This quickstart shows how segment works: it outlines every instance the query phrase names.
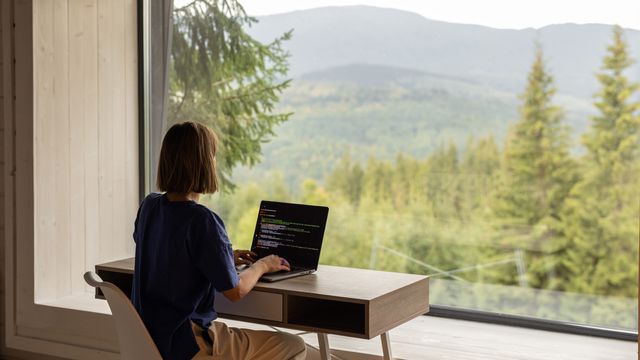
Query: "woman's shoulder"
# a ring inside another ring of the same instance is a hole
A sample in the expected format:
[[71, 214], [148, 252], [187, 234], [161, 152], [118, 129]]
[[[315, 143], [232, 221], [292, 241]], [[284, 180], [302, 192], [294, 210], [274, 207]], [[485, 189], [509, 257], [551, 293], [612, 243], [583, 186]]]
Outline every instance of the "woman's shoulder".
[[[144, 198], [141, 204], [141, 208], [164, 202], [169, 203], [177, 209], [180, 209], [180, 213], [184, 214], [188, 217], [192, 217], [193, 220], [215, 223], [224, 227], [224, 224], [220, 216], [215, 212], [206, 206], [193, 201], [183, 201], [172, 203], [164, 196], [164, 193], [158, 193], [152, 192]], [[190, 213], [192, 215], [186, 215]]]
[[225, 226], [223, 221], [219, 215], [204, 205], [198, 204], [194, 208], [196, 213], [191, 222], [191, 232], [197, 234], [208, 234], [212, 235], [216, 238], [220, 239], [222, 243], [229, 244], [228, 235], [227, 235]]
[[203, 218], [206, 220], [215, 222], [217, 224], [224, 226], [224, 224], [220, 216], [215, 212], [206, 206], [198, 203], [196, 203], [194, 207], [198, 217]]
[[152, 192], [147, 195], [144, 198], [141, 203], [141, 205], [144, 205], [146, 203], [150, 203], [155, 202], [161, 199], [163, 195], [163, 193], [158, 193]]
[[139, 211], [144, 211], [148, 208], [154, 204], [158, 203], [159, 200], [161, 200], [163, 194], [161, 193], [151, 193], [147, 195], [142, 199], [142, 200], [139, 207]]
[[164, 194], [162, 193], [151, 192], [143, 199], [143, 203], [147, 201], [156, 201], [160, 199], [161, 199]]

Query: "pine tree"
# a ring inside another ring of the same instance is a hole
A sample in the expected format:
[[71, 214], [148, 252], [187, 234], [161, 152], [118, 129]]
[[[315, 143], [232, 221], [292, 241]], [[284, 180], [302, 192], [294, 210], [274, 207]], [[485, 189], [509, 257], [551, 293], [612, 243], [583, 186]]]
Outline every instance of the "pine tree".
[[362, 196], [365, 196], [371, 199], [375, 204], [384, 203], [390, 200], [391, 196], [392, 170], [390, 163], [385, 161], [381, 161], [373, 157], [369, 157], [363, 175], [363, 185]]
[[224, 188], [229, 189], [232, 185], [229, 180], [234, 166], [240, 164], [252, 166], [259, 161], [261, 146], [273, 133], [274, 126], [287, 120], [290, 114], [274, 112], [281, 93], [289, 84], [288, 80], [282, 80], [288, 72], [287, 53], [282, 47], [283, 43], [291, 37], [291, 31], [285, 33], [268, 44], [262, 44], [247, 34], [246, 29], [258, 21], [247, 15], [242, 6], [235, 0], [196, 0], [183, 7], [175, 9], [171, 51], [168, 117], [169, 122], [195, 121], [207, 124], [216, 130], [222, 140], [218, 157]]
[[492, 136], [477, 141], [472, 138], [468, 139], [464, 154], [460, 167], [460, 172], [465, 208], [463, 212], [463, 218], [468, 219], [475, 217], [484, 217], [488, 216], [490, 201], [490, 195], [495, 191], [496, 181], [496, 177], [499, 173], [500, 167], [500, 153], [496, 144]]
[[528, 259], [528, 277], [529, 285], [540, 288], [548, 286], [549, 274], [553, 275], [552, 266], [548, 266], [560, 244], [559, 229], [560, 211], [568, 194], [576, 179], [575, 165], [569, 154], [569, 144], [568, 129], [563, 123], [563, 114], [562, 109], [552, 103], [555, 90], [552, 77], [546, 69], [542, 50], [538, 44], [525, 91], [521, 96], [520, 118], [510, 130], [505, 146], [501, 184], [494, 207], [500, 229], [498, 233], [503, 241], [502, 245], [513, 250], [522, 248], [538, 252], [539, 255]]
[[360, 164], [352, 162], [351, 157], [349, 152], [345, 152], [333, 171], [327, 178], [327, 189], [331, 192], [338, 193], [346, 199], [356, 208], [358, 207], [362, 193], [364, 184], [364, 172]]
[[394, 168], [392, 172], [392, 198], [394, 209], [399, 211], [407, 209], [409, 205], [417, 200], [416, 182], [418, 170], [418, 165], [415, 159], [410, 156], [402, 154], [398, 154], [396, 157]]
[[427, 172], [424, 180], [425, 182], [427, 202], [429, 204], [431, 213], [435, 217], [447, 221], [458, 217], [461, 209], [461, 195], [460, 191], [458, 149], [451, 141], [446, 147], [441, 145], [428, 158], [426, 164]]
[[567, 269], [563, 281], [567, 283], [567, 290], [589, 293], [635, 297], [637, 286], [638, 229], [640, 186], [638, 179], [639, 167], [640, 104], [637, 100], [638, 83], [630, 82], [623, 72], [634, 62], [629, 56], [622, 29], [616, 25], [613, 31], [613, 43], [609, 46], [600, 73], [596, 75], [602, 89], [596, 94], [595, 105], [599, 114], [591, 118], [591, 127], [582, 139], [588, 152], [584, 160], [584, 177], [572, 192], [565, 214], [565, 231], [571, 245], [564, 265]]

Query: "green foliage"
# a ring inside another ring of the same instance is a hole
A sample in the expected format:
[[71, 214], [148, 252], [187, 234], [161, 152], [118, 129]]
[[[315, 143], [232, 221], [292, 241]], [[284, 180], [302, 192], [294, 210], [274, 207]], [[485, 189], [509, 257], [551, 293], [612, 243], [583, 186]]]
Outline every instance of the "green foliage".
[[492, 135], [476, 142], [472, 137], [468, 139], [465, 152], [461, 164], [462, 178], [465, 184], [463, 187], [465, 193], [461, 196], [467, 200], [462, 204], [466, 206], [464, 213], [468, 216], [488, 216], [491, 210], [491, 202], [487, 200], [493, 195], [495, 189], [500, 167], [500, 153]]
[[[239, 170], [237, 178], [256, 180], [274, 169], [289, 173], [287, 180], [290, 187], [297, 187], [307, 176], [321, 182], [334, 170], [335, 164], [341, 160], [345, 152], [349, 152], [353, 163], [364, 164], [370, 156], [380, 160], [393, 161], [399, 152], [417, 158], [423, 158], [431, 154], [442, 144], [452, 143], [462, 150], [470, 133], [477, 137], [493, 135], [495, 139], [502, 139], [507, 130], [508, 120], [514, 118], [516, 104], [514, 96], [478, 86], [474, 87], [466, 83], [442, 84], [442, 80], [418, 76], [401, 82], [369, 84], [330, 82], [304, 78], [294, 80], [289, 88], [284, 92], [278, 110], [295, 113], [288, 121], [277, 128], [278, 136], [263, 146], [264, 161], [255, 166], [257, 171]], [[449, 87], [441, 90], [440, 85]], [[367, 74], [373, 78], [377, 74]]]
[[[499, 128], [509, 103], [473, 101], [463, 108], [459, 105], [466, 100], [445, 92], [430, 91], [430, 100], [397, 84], [379, 87], [371, 86], [364, 92], [345, 86], [317, 86], [303, 83], [282, 108], [295, 110], [304, 121], [296, 125], [294, 119], [281, 129], [294, 144], [271, 150], [269, 164], [284, 164], [287, 176], [260, 174], [259, 181], [245, 181], [234, 193], [219, 195], [207, 201], [223, 216], [235, 247], [249, 247], [260, 200], [267, 199], [325, 205], [331, 209], [321, 256], [321, 263], [433, 275], [432, 302], [629, 329], [637, 327], [633, 316], [628, 316], [635, 308], [640, 207], [640, 162], [638, 85], [625, 78], [624, 71], [632, 63], [618, 27], [598, 77], [602, 87], [594, 103], [599, 112], [582, 140], [587, 152], [581, 158], [570, 152], [571, 144], [562, 109], [552, 103], [555, 90], [540, 49], [536, 54], [520, 104], [520, 116], [510, 129], [503, 150], [495, 142], [502, 136], [478, 131], [476, 137], [463, 138], [457, 127], [470, 125], [468, 115], [491, 128]], [[243, 136], [229, 131], [227, 141], [242, 143]], [[421, 134], [407, 140], [406, 133]], [[398, 150], [419, 148], [415, 153]], [[308, 142], [303, 134], [314, 134]]]
[[521, 96], [520, 118], [512, 128], [506, 142], [502, 167], [501, 190], [498, 194], [494, 207], [501, 233], [501, 240], [506, 246], [516, 249], [525, 249], [538, 251], [539, 255], [529, 256], [528, 280], [534, 288], [544, 288], [548, 286], [555, 270], [551, 264], [556, 258], [564, 256], [565, 245], [555, 249], [549, 243], [554, 242], [560, 231], [559, 226], [560, 213], [566, 197], [576, 180], [575, 162], [569, 155], [570, 146], [569, 142], [568, 129], [563, 123], [562, 109], [552, 103], [555, 90], [552, 77], [545, 68], [542, 49], [538, 46], [525, 91]]
[[174, 21], [171, 52], [168, 115], [169, 122], [196, 121], [212, 126], [221, 139], [218, 160], [224, 189], [229, 189], [232, 185], [230, 178], [234, 166], [239, 164], [251, 166], [259, 162], [262, 144], [273, 134], [274, 126], [287, 120], [290, 113], [278, 113], [274, 111], [281, 92], [289, 85], [289, 81], [280, 81], [287, 73], [288, 68], [287, 59], [288, 55], [282, 47], [283, 42], [291, 38], [291, 31], [285, 33], [268, 44], [263, 44], [254, 39], [244, 30], [257, 21], [248, 16], [237, 0], [196, 0], [188, 5], [174, 10]]
[[348, 200], [354, 207], [358, 207], [362, 193], [364, 184], [364, 172], [359, 163], [353, 164], [349, 153], [345, 151], [345, 154], [338, 164], [333, 172], [329, 177], [327, 184], [328, 189], [338, 193], [348, 199]]
[[542, 51], [538, 49], [535, 60], [528, 78], [527, 88], [522, 96], [523, 103], [520, 109], [520, 118], [513, 127], [507, 139], [504, 154], [504, 189], [501, 193], [496, 212], [500, 217], [513, 219], [512, 221], [523, 226], [534, 226], [548, 218], [557, 218], [559, 210], [574, 180], [574, 164], [569, 155], [568, 129], [562, 124], [562, 113], [559, 107], [552, 104], [552, 98], [555, 92], [552, 78], [545, 69]]
[[592, 126], [584, 136], [583, 142], [588, 151], [584, 159], [583, 178], [574, 188], [568, 201], [563, 223], [569, 244], [566, 265], [568, 271], [561, 273], [563, 287], [569, 290], [597, 294], [613, 294], [633, 297], [637, 292], [638, 231], [640, 187], [638, 175], [640, 170], [639, 154], [640, 104], [634, 97], [640, 85], [627, 79], [623, 72], [634, 62], [629, 58], [627, 47], [620, 28], [616, 26], [613, 33], [613, 43], [608, 47], [601, 71], [597, 76], [602, 88], [596, 96], [595, 104], [600, 114], [591, 118]]

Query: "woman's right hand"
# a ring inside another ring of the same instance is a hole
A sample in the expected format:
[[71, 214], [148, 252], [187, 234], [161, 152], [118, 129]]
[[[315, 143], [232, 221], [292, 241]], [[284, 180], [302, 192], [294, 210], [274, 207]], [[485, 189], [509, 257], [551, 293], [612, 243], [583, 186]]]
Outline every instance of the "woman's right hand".
[[283, 270], [290, 271], [290, 265], [285, 259], [275, 255], [269, 255], [253, 263], [247, 270], [240, 273], [240, 280], [237, 286], [234, 288], [223, 292], [224, 296], [231, 301], [238, 301], [246, 296], [253, 288], [260, 277], [264, 274]]
[[276, 255], [268, 255], [257, 261], [265, 264], [267, 269], [267, 273], [275, 272], [283, 270], [290, 271], [290, 267], [288, 262], [283, 258]]

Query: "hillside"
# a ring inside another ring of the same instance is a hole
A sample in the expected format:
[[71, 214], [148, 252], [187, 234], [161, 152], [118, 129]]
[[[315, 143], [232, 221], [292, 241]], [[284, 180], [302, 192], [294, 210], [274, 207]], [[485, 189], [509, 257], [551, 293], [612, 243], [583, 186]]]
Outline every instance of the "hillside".
[[[597, 89], [595, 77], [611, 35], [611, 27], [604, 25], [555, 25], [536, 30], [501, 30], [480, 26], [433, 21], [409, 12], [371, 7], [357, 6], [321, 8], [263, 17], [249, 32], [261, 41], [270, 41], [287, 30], [294, 29], [294, 37], [284, 45], [290, 53], [290, 75], [293, 79], [291, 87], [282, 94], [279, 110], [295, 113], [290, 120], [277, 128], [275, 137], [263, 146], [263, 162], [254, 170], [238, 169], [235, 179], [256, 179], [271, 171], [283, 173], [291, 186], [297, 186], [304, 177], [311, 177], [321, 181], [346, 150], [352, 157], [363, 161], [370, 156], [392, 160], [398, 153], [406, 153], [420, 158], [425, 157], [438, 146], [452, 142], [463, 148], [469, 137], [493, 136], [500, 146], [509, 126], [517, 117], [518, 94], [522, 93], [532, 59], [535, 38], [541, 42], [558, 90], [556, 100], [565, 110], [565, 117], [575, 139], [574, 150], [580, 152], [578, 139], [589, 123], [589, 115], [593, 113], [592, 96]], [[640, 32], [631, 29], [627, 33], [634, 58], [640, 59]], [[636, 63], [634, 78], [640, 71], [640, 66]]]
[[263, 162], [253, 171], [239, 169], [237, 178], [263, 177], [266, 172], [277, 171], [287, 175], [287, 182], [293, 186], [308, 176], [321, 182], [345, 151], [349, 151], [353, 158], [364, 161], [370, 156], [385, 159], [393, 159], [399, 153], [409, 154], [423, 159], [438, 146], [452, 142], [463, 147], [470, 135], [479, 136], [493, 135], [501, 139], [507, 128], [509, 120], [515, 118], [517, 105], [513, 96], [464, 81], [428, 74], [418, 71], [391, 67], [355, 64], [308, 74], [294, 81], [291, 88], [283, 94], [279, 110], [295, 112], [290, 120], [277, 128], [275, 137], [263, 146]]
[[[589, 100], [598, 87], [593, 75], [599, 69], [606, 46], [611, 36], [611, 26], [596, 24], [582, 25], [570, 24], [552, 25], [540, 29], [506, 30], [474, 25], [458, 24], [430, 20], [420, 15], [399, 10], [362, 6], [327, 7], [261, 17], [258, 24], [248, 30], [251, 35], [262, 41], [270, 41], [287, 30], [294, 29], [293, 38], [284, 46], [292, 54], [290, 75], [296, 78], [306, 73], [356, 63], [376, 64], [418, 70], [430, 73], [466, 79], [507, 91], [521, 92], [526, 74], [533, 57], [534, 41], [539, 40], [545, 51], [545, 56], [557, 81], [559, 92]], [[626, 30], [634, 59], [640, 59], [640, 31]], [[635, 75], [640, 72], [640, 63], [634, 66]]]

